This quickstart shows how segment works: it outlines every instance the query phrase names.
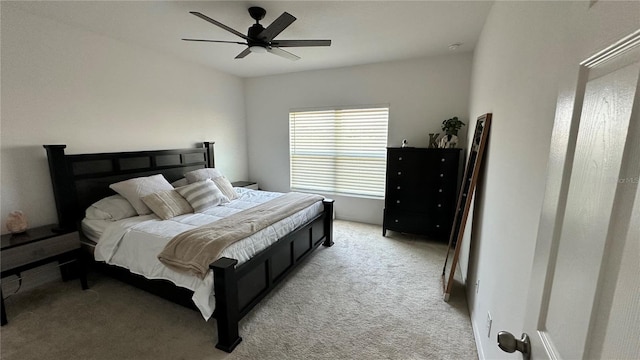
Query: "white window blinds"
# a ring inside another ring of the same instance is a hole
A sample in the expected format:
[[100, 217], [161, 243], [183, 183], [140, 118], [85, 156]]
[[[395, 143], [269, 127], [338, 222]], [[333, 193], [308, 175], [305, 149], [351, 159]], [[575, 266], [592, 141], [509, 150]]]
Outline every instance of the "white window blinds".
[[289, 118], [290, 128], [290, 153], [291, 189], [295, 191], [307, 191], [383, 198], [385, 185], [387, 134], [389, 107], [372, 107], [356, 109], [340, 109], [290, 112]]

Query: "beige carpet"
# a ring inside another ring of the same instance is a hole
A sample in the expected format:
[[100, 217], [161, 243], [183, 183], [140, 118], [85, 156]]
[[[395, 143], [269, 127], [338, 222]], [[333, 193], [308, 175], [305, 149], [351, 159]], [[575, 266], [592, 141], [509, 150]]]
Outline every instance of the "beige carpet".
[[478, 359], [462, 288], [455, 289], [448, 304], [442, 301], [440, 277], [446, 245], [391, 232], [382, 238], [381, 227], [343, 221], [335, 221], [335, 245], [330, 248], [321, 247], [279, 287], [242, 320], [240, 330], [243, 341], [231, 355], [213, 348], [216, 330], [214, 320], [205, 323], [200, 314], [99, 274], [90, 275], [90, 290], [82, 291], [77, 281], [51, 283], [10, 297], [6, 302], [9, 324], [0, 329], [1, 358], [6, 360], [53, 359], [389, 359]]

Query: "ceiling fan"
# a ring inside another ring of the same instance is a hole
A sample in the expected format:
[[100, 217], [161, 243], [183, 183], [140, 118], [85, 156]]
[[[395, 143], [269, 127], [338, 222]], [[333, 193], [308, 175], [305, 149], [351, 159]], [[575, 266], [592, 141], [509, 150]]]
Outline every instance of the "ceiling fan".
[[245, 58], [250, 52], [262, 53], [267, 52], [292, 60], [297, 60], [301, 58], [281, 48], [286, 47], [331, 46], [331, 40], [275, 40], [273, 39], [297, 19], [289, 13], [285, 12], [281, 15], [266, 28], [265, 28], [258, 22], [265, 17], [266, 10], [260, 7], [251, 7], [248, 9], [250, 16], [257, 22], [248, 29], [248, 34], [245, 35], [201, 13], [192, 10], [190, 13], [238, 36], [245, 40], [245, 42], [216, 40], [196, 39], [181, 39], [187, 41], [227, 43], [231, 43], [245, 45], [248, 47], [237, 55], [236, 59]]

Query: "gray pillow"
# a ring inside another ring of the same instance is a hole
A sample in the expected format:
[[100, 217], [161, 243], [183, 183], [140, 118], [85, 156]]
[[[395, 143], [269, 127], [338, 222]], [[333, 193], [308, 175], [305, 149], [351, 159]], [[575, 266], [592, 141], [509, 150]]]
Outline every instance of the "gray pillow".
[[189, 184], [208, 179], [213, 179], [218, 177], [223, 176], [221, 172], [214, 168], [205, 168], [201, 169], [195, 170], [184, 174]]
[[171, 185], [175, 188], [177, 188], [183, 186], [190, 184], [189, 183], [186, 178], [182, 177], [184, 178], [182, 178], [171, 183]]

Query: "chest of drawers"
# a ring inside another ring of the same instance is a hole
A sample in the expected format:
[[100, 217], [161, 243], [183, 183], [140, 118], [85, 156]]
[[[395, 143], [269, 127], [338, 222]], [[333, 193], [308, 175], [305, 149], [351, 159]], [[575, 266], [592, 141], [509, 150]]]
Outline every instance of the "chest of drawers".
[[423, 235], [439, 240], [447, 240], [451, 230], [462, 175], [463, 157], [461, 149], [401, 148], [387, 148], [387, 164], [383, 236], [387, 230]]

